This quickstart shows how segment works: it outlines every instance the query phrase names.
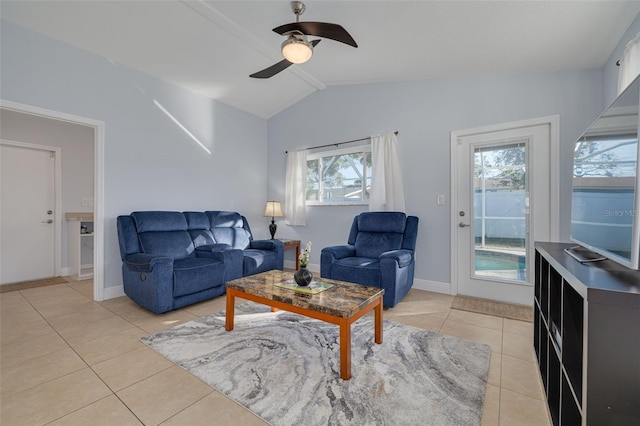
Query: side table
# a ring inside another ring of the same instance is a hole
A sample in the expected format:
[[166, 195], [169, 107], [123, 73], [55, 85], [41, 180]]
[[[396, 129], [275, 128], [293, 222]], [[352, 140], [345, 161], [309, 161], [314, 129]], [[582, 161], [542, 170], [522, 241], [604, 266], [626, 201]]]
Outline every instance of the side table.
[[300, 269], [299, 268], [300, 245], [300, 240], [284, 239], [278, 239], [283, 242], [285, 250], [291, 248], [295, 248], [296, 252], [295, 258], [296, 264], [296, 270]]

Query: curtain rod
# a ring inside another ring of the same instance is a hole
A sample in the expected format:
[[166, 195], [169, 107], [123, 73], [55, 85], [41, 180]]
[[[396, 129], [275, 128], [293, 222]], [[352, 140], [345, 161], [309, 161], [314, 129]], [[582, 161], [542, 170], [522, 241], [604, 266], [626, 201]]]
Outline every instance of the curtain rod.
[[[355, 142], [364, 141], [371, 138], [370, 136], [368, 137], [362, 138], [346, 141], [329, 144], [316, 146], [307, 148], [303, 148], [308, 150], [321, 148], [333, 146], [338, 146], [342, 144], [352, 143]], [[398, 135], [399, 131], [394, 131], [394, 135]], [[285, 151], [285, 154], [288, 154], [288, 151]]]

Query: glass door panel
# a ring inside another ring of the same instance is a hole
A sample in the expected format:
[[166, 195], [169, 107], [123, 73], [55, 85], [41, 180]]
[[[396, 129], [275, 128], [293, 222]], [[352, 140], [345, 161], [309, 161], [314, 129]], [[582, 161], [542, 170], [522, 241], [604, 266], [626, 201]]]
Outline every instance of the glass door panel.
[[527, 252], [528, 242], [528, 192], [526, 140], [512, 141], [508, 144], [474, 147], [473, 203], [475, 247], [472, 268], [474, 278], [483, 279], [518, 281], [526, 281]]

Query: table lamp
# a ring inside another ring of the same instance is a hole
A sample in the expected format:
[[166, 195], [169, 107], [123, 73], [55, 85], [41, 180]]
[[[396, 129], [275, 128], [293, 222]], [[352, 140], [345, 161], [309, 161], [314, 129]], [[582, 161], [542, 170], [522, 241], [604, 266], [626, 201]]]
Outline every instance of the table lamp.
[[267, 201], [265, 211], [263, 215], [265, 217], [271, 217], [271, 223], [269, 226], [269, 230], [271, 235], [271, 239], [274, 239], [275, 234], [277, 229], [277, 225], [275, 223], [275, 217], [283, 217], [281, 206], [281, 203], [277, 201]]

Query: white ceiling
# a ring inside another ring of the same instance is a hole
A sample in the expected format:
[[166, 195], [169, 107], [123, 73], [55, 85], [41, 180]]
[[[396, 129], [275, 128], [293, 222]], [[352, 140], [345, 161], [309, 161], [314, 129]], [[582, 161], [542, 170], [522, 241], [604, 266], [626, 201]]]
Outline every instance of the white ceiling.
[[316, 47], [313, 58], [307, 63], [293, 66], [268, 80], [251, 79], [248, 75], [281, 60], [279, 47], [284, 38], [271, 31], [275, 26], [296, 21], [287, 1], [65, 1], [2, 1], [0, 11], [2, 18], [151, 75], [158, 77], [264, 118], [269, 118], [317, 90], [334, 85], [459, 77], [488, 74], [512, 74], [602, 67], [619, 40], [640, 11], [640, 1], [340, 1], [309, 0], [302, 19], [343, 24], [359, 45], [358, 49], [326, 39]]

